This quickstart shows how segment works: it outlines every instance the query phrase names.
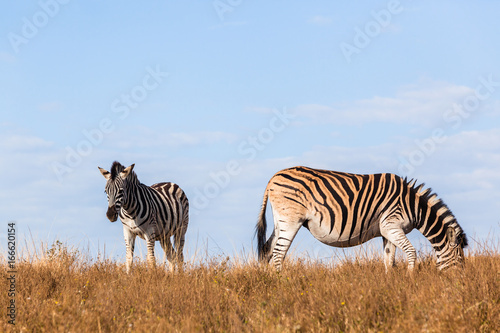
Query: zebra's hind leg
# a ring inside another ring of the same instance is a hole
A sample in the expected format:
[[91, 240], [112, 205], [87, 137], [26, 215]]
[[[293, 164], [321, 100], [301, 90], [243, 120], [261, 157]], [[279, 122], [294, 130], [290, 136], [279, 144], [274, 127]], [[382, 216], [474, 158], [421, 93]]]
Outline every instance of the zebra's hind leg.
[[174, 236], [174, 240], [176, 256], [175, 258], [177, 266], [181, 266], [182, 265], [184, 261], [183, 250], [185, 242], [185, 236], [187, 229], [188, 224], [187, 219], [179, 228], [175, 233]]
[[387, 272], [388, 272], [389, 268], [395, 266], [395, 255], [396, 247], [393, 243], [389, 241], [384, 237], [383, 238], [384, 258], [384, 263], [386, 271]]
[[170, 237], [166, 236], [160, 240], [160, 242], [161, 246], [164, 251], [167, 260], [169, 265], [167, 270], [173, 271], [174, 267], [174, 259], [176, 256], [175, 251], [173, 247], [171, 242]]
[[408, 269], [410, 272], [414, 269], [416, 258], [416, 251], [406, 236], [406, 235], [402, 229], [395, 226], [390, 228], [381, 228], [381, 232], [382, 236], [395, 245], [404, 251], [407, 257], [408, 263]]
[[291, 222], [281, 219], [278, 214], [275, 218], [275, 228], [274, 232], [275, 236], [273, 240], [271, 245], [272, 257], [273, 263], [278, 272], [280, 271], [287, 252], [289, 249], [292, 242], [298, 231], [303, 224], [299, 222]]

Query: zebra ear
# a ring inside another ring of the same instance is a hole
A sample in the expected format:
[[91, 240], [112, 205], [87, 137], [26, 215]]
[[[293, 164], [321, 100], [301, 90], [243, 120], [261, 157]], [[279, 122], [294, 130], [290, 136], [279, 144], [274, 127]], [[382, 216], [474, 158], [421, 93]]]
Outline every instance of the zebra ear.
[[448, 227], [446, 233], [446, 235], [448, 239], [450, 242], [451, 246], [456, 246], [457, 244], [457, 238], [455, 230], [453, 227]]
[[124, 171], [120, 172], [120, 177], [123, 179], [127, 178], [128, 176], [132, 171], [135, 165], [136, 164], [133, 164], [131, 165], [123, 170]]
[[106, 170], [99, 167], [98, 167], [101, 173], [105, 178], [107, 180], [109, 180], [111, 176], [111, 173]]

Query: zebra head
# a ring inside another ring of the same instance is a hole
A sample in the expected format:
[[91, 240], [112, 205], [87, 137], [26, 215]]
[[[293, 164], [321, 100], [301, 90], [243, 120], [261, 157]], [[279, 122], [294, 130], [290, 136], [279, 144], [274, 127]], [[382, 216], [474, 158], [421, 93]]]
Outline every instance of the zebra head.
[[131, 172], [135, 165], [133, 164], [125, 169], [120, 163], [115, 161], [112, 165], [111, 172], [108, 171], [99, 167], [98, 167], [101, 173], [107, 181], [105, 187], [105, 193], [107, 194], [108, 204], [108, 209], [106, 213], [107, 218], [112, 222], [115, 222], [117, 220], [122, 204], [126, 199], [126, 182], [124, 181]]
[[442, 270], [455, 265], [463, 265], [465, 262], [465, 257], [463, 249], [468, 245], [467, 237], [461, 228], [456, 223], [454, 227], [451, 225], [446, 228], [445, 243], [442, 249], [437, 251], [437, 266], [439, 270]]

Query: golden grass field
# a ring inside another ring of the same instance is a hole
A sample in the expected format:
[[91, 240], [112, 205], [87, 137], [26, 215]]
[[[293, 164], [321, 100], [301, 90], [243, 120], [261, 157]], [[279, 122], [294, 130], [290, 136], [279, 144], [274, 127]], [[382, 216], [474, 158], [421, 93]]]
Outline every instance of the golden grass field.
[[312, 260], [297, 259], [293, 255], [287, 258], [283, 271], [279, 273], [250, 259], [209, 258], [188, 263], [183, 271], [168, 274], [162, 266], [150, 267], [137, 260], [130, 275], [126, 275], [124, 264], [109, 260], [97, 260], [57, 242], [41, 258], [18, 260], [16, 277], [16, 326], [9, 324], [4, 305], [9, 303], [6, 260], [2, 263], [4, 276], [0, 284], [3, 313], [0, 320], [0, 331], [7, 332], [500, 332], [500, 257], [497, 245], [483, 246], [478, 250], [468, 250], [465, 267], [438, 272], [432, 255], [420, 256], [414, 274], [408, 275], [404, 262], [400, 259], [397, 266], [386, 275], [381, 257], [361, 258], [344, 258], [341, 263], [327, 264]]

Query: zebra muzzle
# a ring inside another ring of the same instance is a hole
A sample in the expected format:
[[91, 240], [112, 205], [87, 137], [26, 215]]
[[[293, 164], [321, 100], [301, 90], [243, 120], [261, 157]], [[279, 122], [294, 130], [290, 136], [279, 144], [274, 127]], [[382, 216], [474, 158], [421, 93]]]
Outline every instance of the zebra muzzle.
[[115, 205], [108, 207], [106, 214], [107, 218], [112, 222], [115, 222], [117, 220], [118, 214], [117, 214]]

